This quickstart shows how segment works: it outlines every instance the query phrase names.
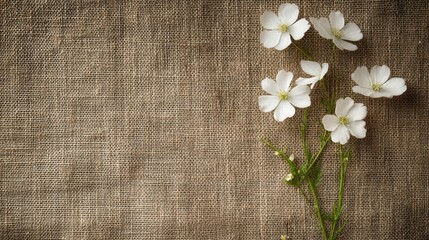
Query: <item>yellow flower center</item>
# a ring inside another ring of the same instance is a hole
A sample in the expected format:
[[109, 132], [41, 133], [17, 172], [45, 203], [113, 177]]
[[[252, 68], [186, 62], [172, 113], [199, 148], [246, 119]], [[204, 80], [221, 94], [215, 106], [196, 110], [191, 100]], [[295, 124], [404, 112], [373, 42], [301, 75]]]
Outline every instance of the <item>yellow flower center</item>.
[[342, 37], [342, 33], [338, 30], [336, 29], [332, 29], [332, 32], [335, 37], [339, 39]]
[[349, 121], [347, 117], [341, 116], [343, 117], [339, 117], [339, 120], [340, 124], [345, 125], [349, 124]]
[[373, 91], [376, 91], [377, 92], [381, 90], [382, 86], [381, 84], [377, 83], [373, 83], [371, 86]]
[[279, 31], [283, 33], [288, 32], [288, 25], [286, 24], [281, 24], [278, 29], [279, 29]]
[[281, 101], [289, 99], [288, 98], [288, 93], [283, 91], [282, 90], [279, 94], [279, 97]]

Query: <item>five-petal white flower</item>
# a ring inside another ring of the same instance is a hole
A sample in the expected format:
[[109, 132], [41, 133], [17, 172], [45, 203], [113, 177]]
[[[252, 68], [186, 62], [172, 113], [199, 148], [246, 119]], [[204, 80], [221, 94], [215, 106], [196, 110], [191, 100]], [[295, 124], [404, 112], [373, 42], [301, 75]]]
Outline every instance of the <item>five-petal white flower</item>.
[[291, 83], [293, 78], [293, 74], [284, 70], [280, 70], [276, 77], [276, 81], [269, 78], [265, 78], [261, 83], [262, 89], [271, 95], [265, 95], [259, 97], [259, 107], [262, 112], [270, 112], [274, 110], [274, 119], [279, 122], [283, 121], [287, 118], [292, 117], [295, 113], [295, 108], [293, 107], [304, 108], [311, 106], [311, 101], [309, 95], [311, 91], [309, 87], [305, 85], [297, 86], [291, 89], [290, 88]]
[[264, 47], [269, 48], [274, 48], [278, 50], [283, 50], [287, 48], [291, 43], [291, 36], [296, 40], [301, 39], [310, 26], [309, 22], [304, 18], [297, 21], [299, 13], [298, 5], [286, 3], [279, 6], [278, 17], [274, 12], [270, 11], [265, 11], [260, 19], [262, 27], [267, 30], [263, 30], [260, 35], [260, 41]]
[[349, 97], [343, 99], [341, 98], [337, 100], [336, 104], [335, 115], [326, 115], [322, 118], [322, 122], [326, 130], [332, 132], [331, 137], [332, 141], [343, 145], [347, 143], [350, 138], [350, 134], [357, 138], [363, 138], [366, 136], [365, 121], [363, 121], [367, 114], [367, 107], [360, 103], [356, 103]]
[[304, 72], [312, 76], [311, 78], [300, 78], [296, 81], [297, 85], [304, 85], [311, 84], [310, 88], [313, 89], [314, 85], [320, 80], [323, 79], [324, 76], [327, 72], [329, 67], [328, 63], [323, 63], [322, 65], [319, 63], [312, 61], [301, 60], [301, 67]]
[[366, 66], [359, 67], [353, 72], [351, 76], [353, 81], [354, 81], [359, 85], [353, 87], [353, 92], [357, 93], [374, 98], [386, 97], [391, 98], [402, 94], [406, 91], [407, 87], [403, 78], [393, 78], [389, 79], [390, 75], [390, 68], [384, 65], [380, 66], [374, 65], [369, 73]]
[[356, 45], [344, 40], [353, 41], [358, 41], [362, 39], [363, 35], [359, 27], [354, 23], [348, 23], [345, 25], [344, 15], [338, 11], [336, 12], [331, 12], [329, 16], [329, 22], [327, 18], [319, 18], [321, 19], [314, 18], [310, 18], [310, 22], [312, 23], [314, 27], [322, 37], [328, 39], [332, 39], [334, 44], [341, 50], [345, 49], [350, 51], [354, 51], [358, 49]]

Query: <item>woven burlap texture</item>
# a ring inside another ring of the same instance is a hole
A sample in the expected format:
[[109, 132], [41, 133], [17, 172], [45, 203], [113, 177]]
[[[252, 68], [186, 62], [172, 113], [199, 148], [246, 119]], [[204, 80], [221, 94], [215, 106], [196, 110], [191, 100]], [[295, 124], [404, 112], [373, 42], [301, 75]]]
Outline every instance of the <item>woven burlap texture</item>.
[[[296, 190], [281, 183], [289, 169], [258, 140], [263, 135], [294, 153], [298, 162], [303, 158], [298, 127], [303, 111], [297, 110], [295, 117], [282, 123], [275, 122], [271, 113], [260, 113], [256, 99], [263, 93], [259, 82], [266, 77], [273, 77], [282, 67], [302, 76], [299, 63], [303, 56], [293, 47], [280, 51], [263, 48], [259, 42], [260, 16], [265, 10], [277, 11], [281, 1], [212, 0], [130, 1], [72, 1], [71, 0], [0, 1], [0, 239], [279, 239], [285, 233], [292, 239], [320, 239], [319, 228], [311, 208]], [[301, 17], [324, 17], [334, 10], [343, 11], [347, 22], [352, 21], [361, 27], [365, 38], [357, 43], [359, 50], [355, 52], [338, 51], [335, 71], [340, 81], [340, 95], [352, 97], [368, 106], [367, 137], [349, 144], [354, 150], [350, 160], [345, 193], [345, 217], [349, 220], [342, 239], [429, 239], [429, 195], [428, 112], [429, 4], [427, 0], [346, 0], [342, 1], [296, 0]], [[392, 75], [405, 78], [409, 89], [404, 95], [390, 99], [370, 99], [353, 93], [350, 75], [357, 66], [390, 65]], [[328, 211], [336, 198], [338, 165], [337, 145], [331, 144], [324, 156], [324, 174], [320, 189], [323, 208]], [[321, 38], [312, 27], [298, 44], [311, 49], [318, 61], [329, 61], [330, 41]], [[310, 148], [317, 149], [320, 130], [316, 122], [322, 117], [316, 100], [310, 113]], [[317, 96], [322, 93], [316, 89], [311, 95]]]

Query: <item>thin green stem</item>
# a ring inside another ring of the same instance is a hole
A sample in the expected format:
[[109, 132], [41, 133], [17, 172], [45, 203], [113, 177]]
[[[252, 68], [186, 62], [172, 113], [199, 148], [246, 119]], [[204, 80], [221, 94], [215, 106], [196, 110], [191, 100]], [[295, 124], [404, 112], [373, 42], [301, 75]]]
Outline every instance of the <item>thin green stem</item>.
[[322, 78], [320, 81], [322, 85], [324, 93], [324, 95], [327, 99], [329, 96], [329, 95], [325, 81], [325, 78]]
[[336, 48], [335, 44], [332, 44], [331, 53], [331, 61], [330, 68], [332, 73], [331, 76], [331, 85], [330, 89], [332, 90], [331, 98], [331, 102], [333, 102], [335, 98], [336, 92], [336, 82], [337, 82], [335, 78], [335, 69], [334, 65], [335, 61], [335, 52]]
[[314, 59], [312, 55], [307, 51], [306, 51], [299, 46], [294, 42], [291, 43], [296, 47], [294, 48], [296, 48], [305, 56], [307, 60], [312, 60]]
[[292, 173], [295, 175], [297, 174], [297, 168], [293, 161], [290, 159], [290, 155], [287, 154], [282, 150], [273, 145], [268, 139], [262, 136], [261, 137], [261, 141], [268, 147], [272, 150], [273, 150], [275, 154], [282, 158], [284, 162], [288, 165]]
[[306, 170], [306, 173], [309, 172], [316, 162], [320, 157], [326, 147], [329, 140], [331, 133], [327, 134], [327, 131], [325, 130], [324, 134], [322, 135], [326, 137], [323, 140], [322, 144], [319, 149], [319, 150], [316, 155], [312, 158], [312, 162], [311, 163]]
[[337, 204], [336, 208], [334, 209], [333, 216], [334, 218], [331, 230], [329, 239], [331, 240], [335, 239], [341, 229], [337, 229], [337, 224], [341, 216], [343, 206], [342, 206], [344, 190], [346, 173], [349, 153], [345, 154], [344, 153], [342, 149], [342, 145], [340, 145], [339, 152], [340, 162], [339, 183], [339, 190]]
[[304, 191], [300, 185], [298, 188], [301, 194], [305, 199], [308, 204], [311, 204], [310, 200], [307, 195]]
[[307, 178], [309, 185], [310, 191], [313, 197], [313, 199], [315, 206], [316, 213], [320, 226], [324, 239], [327, 240], [328, 238], [324, 223], [323, 217], [322, 216], [320, 207], [316, 192], [315, 187], [310, 178], [308, 176]]
[[303, 112], [303, 117], [300, 130], [301, 130], [301, 137], [303, 148], [304, 153], [306, 160], [306, 164], [308, 164], [311, 158], [311, 154], [309, 149], [308, 148], [308, 144], [307, 140], [306, 133], [308, 126], [308, 108], [305, 108]]

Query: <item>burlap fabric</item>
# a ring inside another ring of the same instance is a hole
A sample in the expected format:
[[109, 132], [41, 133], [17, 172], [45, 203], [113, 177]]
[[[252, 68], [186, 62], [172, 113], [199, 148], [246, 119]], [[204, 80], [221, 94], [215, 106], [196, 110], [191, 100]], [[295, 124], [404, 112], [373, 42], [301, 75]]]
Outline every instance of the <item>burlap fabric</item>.
[[[271, 115], [258, 111], [257, 98], [261, 94], [260, 81], [267, 76], [274, 77], [279, 69], [285, 68], [300, 75], [299, 61], [303, 57], [292, 47], [280, 52], [263, 48], [259, 42], [259, 17], [266, 9], [275, 11], [282, 1], [64, 1], [0, 1], [0, 239], [278, 239], [282, 233], [294, 239], [320, 239], [319, 229], [311, 209], [295, 190], [282, 184], [288, 168], [257, 140], [261, 134], [269, 137], [274, 143], [285, 146], [302, 161], [298, 126], [301, 110], [294, 118], [277, 124]], [[302, 1], [296, 1], [302, 16], [326, 17], [331, 10], [341, 10], [349, 21], [356, 22], [365, 34], [357, 52], [340, 52], [335, 70], [341, 81], [341, 96], [350, 96], [368, 106], [367, 139], [353, 142], [354, 154], [349, 165], [345, 198], [345, 216], [349, 220], [342, 239], [429, 239], [429, 204], [428, 113], [429, 3], [425, 0]], [[390, 99], [369, 99], [352, 93], [350, 75], [358, 65], [388, 64], [394, 76], [406, 78], [408, 90], [404, 95]], [[324, 209], [329, 209], [336, 196], [338, 162], [335, 145], [330, 145], [324, 160], [325, 173], [321, 187]], [[311, 29], [299, 44], [311, 48], [319, 61], [329, 61], [329, 43]], [[317, 148], [319, 128], [314, 122], [310, 128], [311, 149]], [[322, 116], [315, 101], [310, 118], [315, 121]]]

